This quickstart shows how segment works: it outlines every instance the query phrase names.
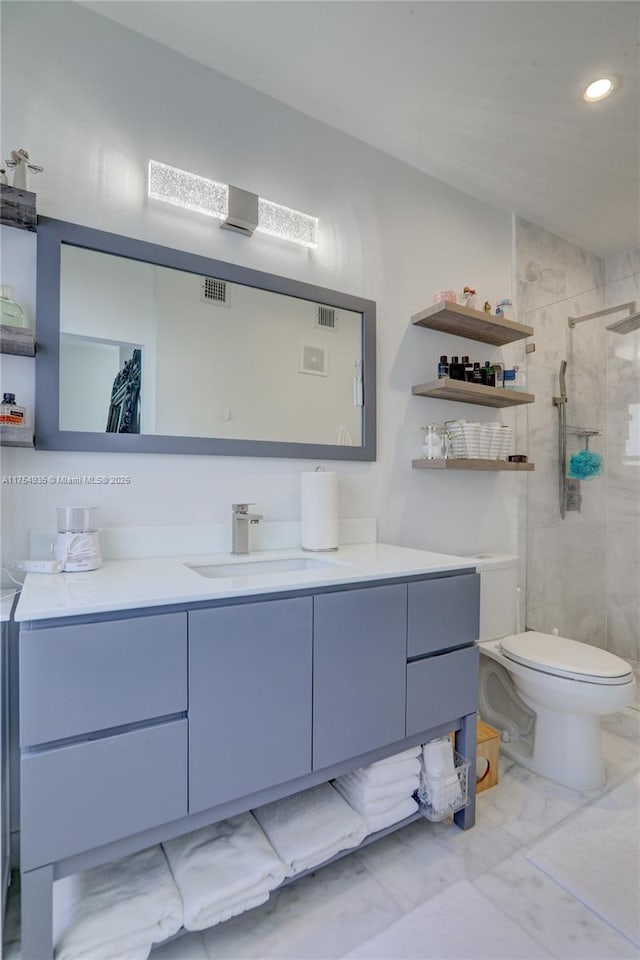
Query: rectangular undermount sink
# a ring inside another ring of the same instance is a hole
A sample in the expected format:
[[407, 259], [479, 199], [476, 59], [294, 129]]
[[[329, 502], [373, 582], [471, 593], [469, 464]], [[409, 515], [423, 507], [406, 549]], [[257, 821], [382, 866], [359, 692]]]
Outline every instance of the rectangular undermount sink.
[[192, 570], [205, 577], [212, 578], [265, 575], [270, 574], [313, 570], [329, 567], [341, 566], [345, 564], [313, 557], [291, 557], [293, 558], [270, 559], [261, 559], [232, 562], [201, 564], [185, 564]]

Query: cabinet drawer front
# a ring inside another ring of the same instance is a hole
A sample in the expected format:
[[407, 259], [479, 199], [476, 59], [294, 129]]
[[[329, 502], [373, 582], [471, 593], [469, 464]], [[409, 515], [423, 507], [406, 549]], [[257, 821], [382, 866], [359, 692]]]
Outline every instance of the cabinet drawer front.
[[183, 719], [102, 739], [73, 744], [21, 757], [21, 852], [23, 869], [30, 869], [187, 815], [187, 720]]
[[20, 744], [26, 746], [55, 741], [117, 726], [186, 711], [187, 705], [187, 613], [172, 613], [146, 617], [20, 631]]
[[410, 736], [475, 712], [477, 708], [479, 651], [476, 646], [462, 650], [444, 654], [407, 664], [407, 694], [406, 735]]
[[394, 584], [321, 595], [314, 598], [314, 719], [313, 766], [317, 770], [404, 738], [406, 679], [406, 584]]
[[192, 813], [306, 774], [311, 770], [312, 601], [309, 596], [196, 611], [189, 614], [189, 651], [190, 699], [189, 703], [190, 809]]
[[407, 656], [411, 658], [476, 642], [479, 635], [479, 613], [480, 579], [478, 573], [455, 576], [410, 583], [408, 587], [408, 635]]

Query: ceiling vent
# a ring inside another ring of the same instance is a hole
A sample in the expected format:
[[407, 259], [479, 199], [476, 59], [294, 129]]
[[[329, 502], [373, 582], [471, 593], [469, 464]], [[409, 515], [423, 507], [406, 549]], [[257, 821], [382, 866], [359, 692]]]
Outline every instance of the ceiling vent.
[[317, 322], [316, 326], [321, 329], [332, 330], [336, 330], [336, 316], [335, 309], [327, 306], [318, 306]]
[[201, 281], [201, 294], [200, 298], [202, 302], [228, 307], [229, 305], [228, 293], [229, 293], [226, 282], [217, 278], [203, 277]]

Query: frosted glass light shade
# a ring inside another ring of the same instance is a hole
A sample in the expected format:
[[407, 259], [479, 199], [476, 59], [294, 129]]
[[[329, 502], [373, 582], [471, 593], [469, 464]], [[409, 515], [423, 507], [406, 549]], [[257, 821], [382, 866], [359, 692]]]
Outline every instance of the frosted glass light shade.
[[[151, 199], [163, 201], [185, 209], [226, 220], [229, 213], [229, 186], [156, 161], [149, 160], [148, 195]], [[258, 221], [257, 232], [294, 242], [310, 248], [318, 246], [318, 218], [262, 198], [258, 198]]]
[[258, 208], [258, 224], [256, 231], [272, 236], [292, 241], [311, 248], [318, 247], [318, 218], [259, 197]]
[[148, 194], [150, 198], [163, 201], [189, 210], [222, 219], [226, 219], [228, 212], [228, 186], [177, 168], [160, 163], [150, 159], [149, 169]]

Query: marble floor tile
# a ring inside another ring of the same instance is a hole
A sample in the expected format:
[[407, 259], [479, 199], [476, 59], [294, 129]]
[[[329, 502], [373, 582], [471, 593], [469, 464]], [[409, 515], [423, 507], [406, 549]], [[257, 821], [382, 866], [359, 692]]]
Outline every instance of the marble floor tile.
[[572, 818], [550, 833], [525, 853], [526, 858], [569, 893], [640, 948], [640, 915], [638, 911], [638, 897], [640, 889], [640, 840], [638, 832], [638, 810], [640, 794], [640, 774], [636, 774], [596, 800]]
[[513, 853], [520, 845], [516, 839], [478, 813], [476, 825], [472, 830], [464, 831], [453, 828], [450, 820], [432, 824], [426, 820], [418, 821], [356, 853], [358, 857], [385, 888], [393, 901], [404, 911], [410, 910], [460, 879], [472, 879]]
[[526, 859], [524, 852], [520, 851], [474, 881], [474, 885], [513, 920], [544, 944], [553, 956], [565, 960], [620, 960], [640, 957], [640, 952], [625, 938]]
[[546, 948], [519, 925], [507, 917], [486, 897], [468, 881], [462, 880], [413, 910], [380, 934], [345, 955], [345, 960], [409, 960], [414, 957], [418, 960], [481, 960], [505, 958], [505, 960], [530, 960], [553, 956]]
[[266, 904], [203, 932], [203, 937], [208, 958], [246, 958], [296, 960], [327, 960], [338, 957], [365, 939], [382, 930], [399, 918], [401, 911], [389, 897], [388, 893], [357, 857], [351, 855], [273, 893]]

